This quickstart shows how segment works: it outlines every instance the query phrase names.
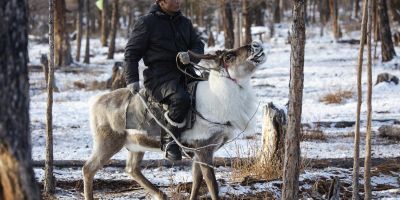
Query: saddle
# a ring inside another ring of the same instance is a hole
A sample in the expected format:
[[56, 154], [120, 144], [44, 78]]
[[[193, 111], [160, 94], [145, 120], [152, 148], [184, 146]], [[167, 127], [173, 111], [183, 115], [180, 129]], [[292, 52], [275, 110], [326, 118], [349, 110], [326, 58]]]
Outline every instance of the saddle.
[[[145, 112], [150, 112], [156, 117], [159, 122], [164, 123], [165, 120], [164, 115], [165, 112], [168, 111], [168, 105], [164, 104], [161, 103], [154, 99], [146, 89], [139, 91], [139, 95], [141, 95], [146, 102], [148, 108], [150, 108]], [[195, 108], [196, 104], [196, 93], [198, 82], [199, 81], [195, 81], [188, 84], [187, 85], [187, 90], [190, 95], [190, 108], [191, 108], [188, 112], [186, 118], [186, 124], [185, 128], [187, 129], [191, 129], [196, 119], [196, 112]], [[133, 119], [129, 119], [129, 116], [127, 116], [126, 121], [132, 120]]]

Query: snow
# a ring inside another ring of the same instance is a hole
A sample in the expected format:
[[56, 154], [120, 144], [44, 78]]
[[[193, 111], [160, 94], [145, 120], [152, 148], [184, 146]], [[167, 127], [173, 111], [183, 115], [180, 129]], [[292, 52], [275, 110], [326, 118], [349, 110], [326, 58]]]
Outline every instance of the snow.
[[[357, 102], [356, 91], [356, 71], [358, 51], [358, 45], [341, 44], [332, 41], [331, 36], [318, 37], [319, 29], [311, 26], [307, 31], [308, 37], [305, 50], [304, 85], [302, 116], [302, 123], [311, 123], [325, 121], [335, 122], [342, 121], [355, 121], [355, 115]], [[106, 92], [98, 90], [91, 91], [74, 88], [73, 82], [80, 81], [88, 84], [95, 80], [104, 81], [111, 76], [113, 62], [123, 60], [123, 50], [116, 53], [114, 61], [106, 59], [108, 49], [101, 46], [99, 40], [91, 39], [91, 64], [76, 63], [73, 67], [82, 67], [90, 72], [74, 73], [56, 72], [56, 84], [61, 91], [54, 94], [53, 114], [54, 160], [85, 160], [89, 157], [93, 143], [89, 125], [89, 119], [88, 102], [90, 97]], [[285, 43], [290, 25], [280, 24], [275, 27], [277, 37], [269, 39], [263, 38], [265, 47], [269, 49], [267, 62], [258, 68], [251, 81], [262, 106], [271, 101], [279, 107], [284, 107], [288, 100], [290, 64], [290, 45]], [[372, 125], [373, 135], [372, 157], [400, 157], [400, 143], [384, 138], [378, 138], [376, 131], [382, 125], [393, 124], [393, 120], [400, 120], [400, 86], [389, 83], [382, 83], [373, 86], [373, 120], [390, 120], [386, 122], [373, 121]], [[329, 127], [321, 129], [327, 137], [326, 141], [311, 140], [301, 142], [301, 152], [303, 157], [312, 158], [347, 158], [353, 156], [353, 135], [354, 127], [340, 128]], [[29, 75], [31, 87], [30, 95], [30, 113], [32, 136], [32, 156], [34, 160], [45, 160], [45, 119], [47, 96], [43, 73], [33, 72]], [[226, 145], [216, 153], [216, 157], [223, 157], [252, 156], [261, 147], [261, 119], [262, 107], [260, 107], [256, 116], [258, 126], [255, 133], [247, 133], [238, 139]], [[175, 168], [164, 170], [160, 168], [146, 169], [144, 174], [154, 183], [163, 186], [191, 181], [191, 176], [189, 168]], [[220, 191], [221, 195], [232, 194], [237, 195], [251, 193], [255, 190], [272, 191], [276, 190], [273, 182], [255, 184], [252, 188], [245, 186], [225, 184], [221, 186]], [[400, 77], [400, 71], [398, 67], [400, 63], [400, 58], [396, 57], [392, 62], [382, 63], [378, 60], [374, 60], [373, 73], [373, 81], [379, 73], [387, 72]], [[353, 91], [353, 97], [341, 104], [326, 104], [318, 100], [325, 94], [334, 92], [340, 89]], [[364, 141], [366, 114], [366, 101], [367, 79], [365, 66], [362, 83], [363, 93], [363, 102], [361, 112], [361, 157], [364, 157]], [[39, 64], [40, 55], [48, 52], [47, 45], [30, 42], [29, 46], [30, 64]], [[121, 179], [131, 179], [121, 169], [105, 168], [94, 178]], [[57, 179], [81, 179], [80, 170], [72, 170], [60, 169], [55, 171]], [[392, 176], [372, 178], [374, 184], [399, 184], [399, 180]], [[400, 192], [397, 188], [386, 192], [374, 192], [374, 195], [384, 198], [394, 196], [400, 199]], [[218, 178], [228, 178], [230, 169], [218, 168], [216, 174]], [[206, 48], [206, 52], [222, 48], [223, 34], [217, 34], [218, 47]], [[144, 159], [162, 159], [163, 154], [153, 153], [146, 153]], [[119, 36], [116, 42], [117, 50], [123, 49], [127, 40]], [[124, 149], [112, 158], [124, 160], [128, 151]], [[253, 27], [252, 32], [269, 32], [265, 27]], [[44, 176], [42, 169], [35, 169], [36, 175], [39, 179]], [[112, 197], [116, 199], [131, 195], [131, 193]], [[306, 177], [312, 174], [307, 172], [301, 176]], [[67, 200], [69, 191], [64, 191]], [[357, 33], [344, 36], [350, 38]], [[377, 56], [381, 53], [378, 45]], [[72, 43], [72, 53], [76, 45]], [[400, 53], [400, 48], [396, 47], [396, 51]], [[246, 136], [254, 136], [248, 140]], [[276, 193], [276, 198], [281, 195]]]

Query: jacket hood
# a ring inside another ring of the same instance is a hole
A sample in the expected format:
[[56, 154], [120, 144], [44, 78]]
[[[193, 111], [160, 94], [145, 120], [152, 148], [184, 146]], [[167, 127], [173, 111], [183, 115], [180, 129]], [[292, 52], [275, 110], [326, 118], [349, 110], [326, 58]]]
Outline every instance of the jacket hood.
[[[156, 3], [154, 3], [150, 8], [149, 13], [154, 14], [158, 16], [163, 16], [169, 18], [170, 16], [162, 10], [160, 6]], [[182, 15], [181, 12], [182, 11], [178, 11], [177, 13], [176, 11], [172, 17], [174, 18]]]

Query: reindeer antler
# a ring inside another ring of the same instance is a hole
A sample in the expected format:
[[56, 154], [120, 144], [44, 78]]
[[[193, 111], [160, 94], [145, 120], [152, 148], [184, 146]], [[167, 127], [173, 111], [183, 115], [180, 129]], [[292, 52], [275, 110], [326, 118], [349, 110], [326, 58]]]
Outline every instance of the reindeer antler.
[[218, 55], [206, 54], [199, 54], [189, 50], [188, 52], [190, 55], [191, 56], [197, 59], [205, 59], [210, 60], [214, 59], [218, 57]]

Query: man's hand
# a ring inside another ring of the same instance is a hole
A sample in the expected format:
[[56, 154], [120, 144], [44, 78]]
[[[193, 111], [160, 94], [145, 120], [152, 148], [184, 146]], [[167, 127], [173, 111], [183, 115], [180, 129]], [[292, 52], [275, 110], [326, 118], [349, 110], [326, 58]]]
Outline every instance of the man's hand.
[[138, 81], [127, 85], [127, 87], [130, 91], [132, 94], [137, 94], [135, 93], [139, 92], [140, 88], [139, 82]]
[[190, 57], [188, 52], [179, 52], [177, 56], [178, 56], [179, 60], [182, 64], [186, 65], [190, 63]]

